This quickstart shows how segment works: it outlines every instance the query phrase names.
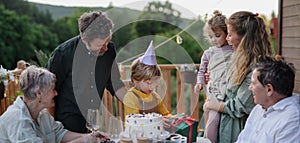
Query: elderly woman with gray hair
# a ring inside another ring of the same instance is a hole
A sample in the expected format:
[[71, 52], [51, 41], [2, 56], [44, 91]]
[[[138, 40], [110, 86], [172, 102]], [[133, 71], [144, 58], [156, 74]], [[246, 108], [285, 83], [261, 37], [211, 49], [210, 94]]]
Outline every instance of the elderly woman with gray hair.
[[14, 103], [7, 110], [0, 118], [0, 142], [13, 142], [11, 143], [30, 142], [30, 143], [37, 142], [39, 143], [44, 142], [50, 143], [65, 142], [95, 142], [99, 141], [99, 137], [103, 141], [107, 138], [99, 133], [93, 134], [85, 134], [77, 133], [66, 130], [62, 124], [54, 119], [48, 112], [46, 108], [53, 107], [55, 104], [53, 99], [57, 94], [55, 87], [55, 83], [56, 79], [54, 74], [45, 69], [33, 66], [31, 66], [24, 70], [21, 74], [19, 83], [21, 91], [23, 92], [24, 96], [19, 96]]

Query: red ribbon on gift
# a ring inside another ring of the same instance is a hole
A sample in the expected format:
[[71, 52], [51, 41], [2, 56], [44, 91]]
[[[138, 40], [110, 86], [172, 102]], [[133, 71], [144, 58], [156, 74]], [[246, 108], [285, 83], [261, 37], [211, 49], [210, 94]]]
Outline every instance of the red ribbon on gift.
[[175, 118], [173, 123], [172, 124], [172, 131], [174, 134], [175, 130], [175, 126], [176, 126], [183, 122], [187, 124], [189, 127], [189, 133], [188, 142], [191, 143], [192, 137], [192, 125], [196, 120], [188, 116], [184, 116], [180, 118]]

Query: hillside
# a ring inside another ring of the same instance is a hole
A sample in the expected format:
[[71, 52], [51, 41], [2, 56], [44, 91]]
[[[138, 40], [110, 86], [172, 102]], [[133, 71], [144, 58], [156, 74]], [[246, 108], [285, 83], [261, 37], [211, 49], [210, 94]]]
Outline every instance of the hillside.
[[[55, 20], [56, 20], [63, 17], [72, 15], [75, 11], [76, 9], [81, 8], [88, 8], [92, 10], [96, 10], [107, 11], [109, 12], [108, 8], [100, 7], [72, 7], [60, 6], [45, 4], [35, 3], [31, 3], [35, 5], [36, 5], [37, 8], [42, 11], [49, 11], [52, 16], [52, 19]], [[122, 8], [114, 7], [113, 11], [113, 15], [117, 15], [124, 16], [124, 14], [131, 17], [136, 17], [142, 12], [140, 11], [127, 8]]]
[[[76, 8], [80, 8], [78, 7], [72, 7], [60, 6], [45, 4], [36, 3], [30, 2], [35, 5], [36, 5], [37, 8], [42, 11], [46, 11], [48, 10], [52, 16], [53, 20], [56, 20], [63, 17], [72, 15], [73, 13], [76, 9]], [[90, 7], [88, 8], [95, 9], [102, 10], [102, 11], [106, 9], [107, 8], [99, 7]]]
[[[99, 7], [70, 7], [53, 5], [36, 3], [30, 2], [31, 3], [35, 5], [36, 5], [37, 8], [42, 11], [46, 11], [48, 10], [52, 16], [52, 20], [56, 20], [63, 17], [72, 15], [74, 11], [78, 8], [86, 8], [95, 9], [103, 11], [107, 11], [108, 14], [113, 21], [118, 21], [117, 23], [115, 23], [117, 27], [120, 23], [119, 24], [118, 22], [126, 21], [127, 21], [130, 19], [132, 20], [138, 17], [141, 13], [141, 11], [127, 8], [124, 8], [114, 7], [113, 11], [109, 10], [107, 9], [109, 8]], [[182, 22], [180, 23], [180, 27], [184, 27], [188, 25], [192, 20], [190, 19], [182, 18]]]

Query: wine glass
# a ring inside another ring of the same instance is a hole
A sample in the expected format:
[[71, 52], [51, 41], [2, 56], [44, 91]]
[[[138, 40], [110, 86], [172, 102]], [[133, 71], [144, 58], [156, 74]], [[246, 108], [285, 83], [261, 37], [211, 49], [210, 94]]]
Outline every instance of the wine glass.
[[88, 109], [87, 113], [86, 122], [86, 126], [88, 130], [92, 131], [92, 133], [96, 133], [94, 132], [100, 129], [100, 121], [99, 110], [97, 109]]
[[113, 116], [109, 118], [109, 124], [108, 133], [110, 140], [115, 142], [115, 143], [119, 142], [120, 138], [122, 137], [123, 131], [123, 123], [121, 119]]

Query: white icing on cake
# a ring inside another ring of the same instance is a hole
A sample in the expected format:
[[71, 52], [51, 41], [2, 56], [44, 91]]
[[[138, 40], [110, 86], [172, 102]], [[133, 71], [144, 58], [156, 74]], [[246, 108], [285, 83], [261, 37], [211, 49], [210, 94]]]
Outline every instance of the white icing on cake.
[[130, 136], [138, 136], [143, 133], [143, 136], [146, 137], [151, 138], [156, 137], [164, 133], [162, 115], [155, 113], [150, 113], [146, 114], [132, 114], [126, 115], [125, 120], [125, 134], [129, 135]]

